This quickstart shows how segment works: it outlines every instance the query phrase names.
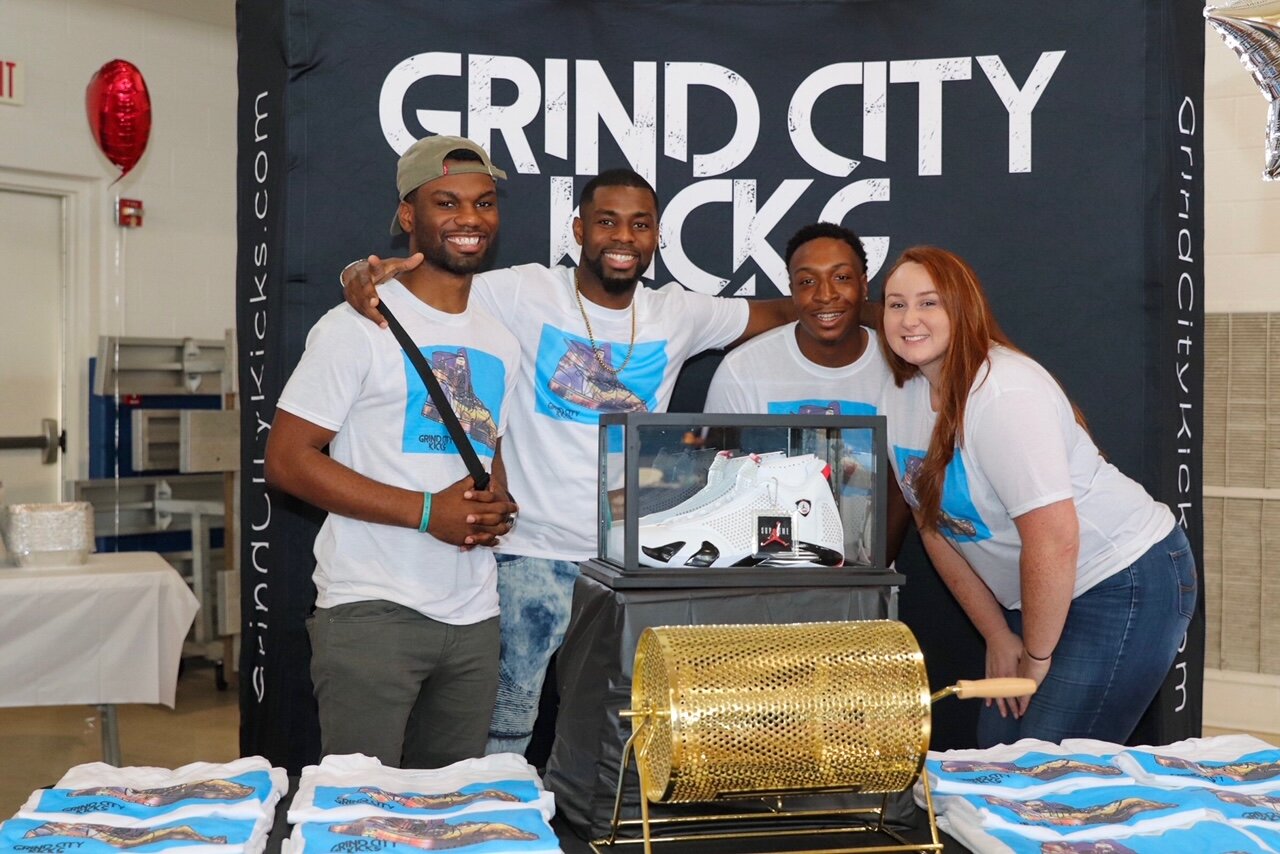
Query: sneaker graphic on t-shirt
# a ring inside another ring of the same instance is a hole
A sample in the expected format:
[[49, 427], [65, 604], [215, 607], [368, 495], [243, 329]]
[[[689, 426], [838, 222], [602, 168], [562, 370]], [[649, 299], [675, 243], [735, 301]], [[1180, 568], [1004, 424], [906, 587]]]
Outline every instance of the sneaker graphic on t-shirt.
[[138, 789], [122, 786], [107, 786], [78, 789], [69, 792], [69, 797], [109, 797], [131, 803], [149, 806], [161, 806], [173, 804], [183, 800], [191, 799], [235, 801], [244, 799], [253, 794], [254, 788], [228, 779], [211, 779], [158, 788]]
[[[193, 826], [193, 822], [157, 826], [123, 827], [108, 825], [73, 822], [44, 822], [27, 831], [23, 839], [54, 837], [94, 840], [104, 843], [114, 848], [127, 849], [163, 843], [188, 842], [203, 843], [211, 845], [225, 845], [229, 841], [227, 836], [201, 833]], [[67, 845], [54, 843], [48, 847], [61, 851]]]
[[[956, 541], [974, 541], [988, 539], [991, 535], [974, 506], [968, 490], [967, 476], [960, 456], [957, 452], [946, 469], [941, 506], [938, 518], [938, 528], [943, 534]], [[911, 508], [919, 510], [919, 503], [915, 488], [924, 459], [924, 453], [894, 446], [893, 452], [898, 455], [900, 467], [904, 474], [899, 484], [904, 498]]]
[[413, 792], [413, 793], [394, 792], [375, 786], [361, 786], [355, 792], [337, 796], [335, 804], [344, 805], [372, 802], [381, 806], [397, 806], [415, 810], [441, 810], [452, 809], [482, 800], [492, 800], [508, 802], [519, 802], [520, 798], [508, 792], [496, 789], [483, 789], [469, 792], [455, 791], [434, 794]]
[[1157, 755], [1152, 758], [1160, 766], [1185, 772], [1190, 776], [1198, 776], [1210, 781], [1219, 780], [1238, 783], [1270, 780], [1274, 778], [1280, 781], [1280, 761], [1241, 761], [1225, 763], [1201, 763], [1174, 756]]
[[948, 760], [941, 763], [941, 770], [947, 774], [969, 774], [980, 772], [1003, 776], [1014, 775], [1046, 781], [1052, 781], [1068, 775], [1085, 773], [1098, 776], [1122, 776], [1124, 772], [1114, 765], [1086, 762], [1068, 757], [1060, 757], [1029, 765], [1019, 765], [1013, 762], [962, 760]]
[[[565, 355], [560, 360], [548, 384], [551, 391], [565, 400], [585, 408], [608, 412], [631, 411], [644, 411], [644, 402], [614, 375], [604, 369], [588, 345], [570, 339]], [[600, 344], [601, 356], [606, 363], [610, 361], [610, 344]]]
[[1082, 826], [1088, 824], [1121, 824], [1129, 822], [1141, 814], [1177, 808], [1178, 804], [1159, 801], [1147, 798], [1132, 796], [1088, 806], [1080, 806], [1070, 803], [1051, 800], [1035, 799], [1022, 801], [986, 795], [983, 799], [992, 806], [1001, 807], [1019, 817], [1023, 822], [1041, 824], [1052, 827]]
[[[621, 343], [611, 340], [595, 340], [596, 353], [588, 339], [550, 324], [544, 324], [540, 332], [534, 367], [534, 411], [556, 421], [588, 425], [594, 430], [601, 414], [634, 411], [655, 411], [659, 405], [659, 395], [670, 366], [665, 339]], [[602, 365], [602, 361], [614, 369], [609, 371]]]
[[537, 834], [501, 821], [486, 820], [487, 813], [476, 814], [480, 820], [462, 820], [450, 821], [434, 819], [421, 820], [408, 818], [367, 817], [350, 822], [330, 825], [327, 830], [335, 834], [360, 837], [419, 848], [453, 848], [477, 845], [495, 841], [531, 841], [539, 839]]
[[[438, 351], [431, 353], [431, 368], [442, 388], [446, 393], [462, 428], [472, 440], [492, 449], [496, 447], [497, 426], [489, 410], [476, 394], [472, 386], [469, 356], [465, 348], [459, 348], [456, 353]], [[422, 416], [443, 424], [443, 417], [429, 396], [422, 410]]]
[[[478, 347], [444, 345], [419, 348], [438, 381], [474, 450], [481, 457], [493, 457], [498, 443], [506, 383], [506, 367], [500, 358]], [[401, 356], [407, 392], [402, 429], [402, 453], [457, 455], [458, 450], [427, 390], [421, 377], [403, 352]]]
[[1254, 794], [1225, 790], [1213, 789], [1212, 794], [1223, 802], [1239, 806], [1252, 808], [1262, 811], [1262, 814], [1253, 817], [1273, 821], [1280, 821], [1280, 794]]

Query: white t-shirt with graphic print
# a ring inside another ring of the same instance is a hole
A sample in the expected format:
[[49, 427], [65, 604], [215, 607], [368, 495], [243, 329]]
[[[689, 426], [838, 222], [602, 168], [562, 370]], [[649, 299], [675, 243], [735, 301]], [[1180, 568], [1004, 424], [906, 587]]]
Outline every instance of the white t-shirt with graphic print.
[[[964, 418], [963, 442], [946, 470], [939, 531], [955, 545], [1005, 608], [1021, 608], [1019, 563], [1022, 544], [1013, 518], [1060, 500], [1073, 498], [1079, 518], [1080, 544], [1074, 593], [1076, 597], [1132, 563], [1171, 531], [1175, 521], [1169, 508], [1151, 498], [1143, 488], [1102, 458], [1088, 433], [1077, 423], [1067, 397], [1054, 378], [1031, 358], [998, 346], [991, 349], [988, 367], [981, 369], [970, 392]], [[937, 415], [931, 408], [929, 383], [919, 374], [900, 389], [887, 385], [883, 409], [888, 419], [890, 457], [907, 503], [916, 506], [913, 478], [926, 453]]]
[[[876, 332], [867, 328], [867, 349], [851, 364], [833, 368], [815, 364], [802, 353], [797, 339], [797, 322], [763, 333], [726, 354], [710, 384], [704, 410], [709, 413], [821, 414], [867, 416], [878, 415], [885, 384], [891, 380], [889, 368], [880, 352]], [[847, 481], [840, 495], [840, 516], [846, 532], [846, 561], [869, 563], [871, 554], [874, 496], [874, 473], [883, 463], [876, 456], [871, 430], [850, 430], [843, 433], [845, 463], [855, 465], [858, 473]], [[741, 439], [752, 450], [761, 450], [771, 434], [776, 436], [780, 428], [754, 428], [742, 431]]]
[[[328, 311], [310, 331], [304, 353], [279, 398], [279, 408], [336, 433], [329, 450], [333, 459], [374, 480], [412, 490], [439, 492], [468, 474], [420, 378], [389, 329], [380, 329], [345, 304]], [[359, 601], [384, 600], [404, 605], [438, 621], [458, 625], [473, 624], [498, 614], [495, 561], [491, 549], [463, 550], [413, 529], [365, 522], [331, 513], [327, 517], [315, 541], [317, 605], [325, 608]], [[473, 300], [464, 313], [449, 314], [430, 307], [393, 280], [378, 292], [416, 343], [442, 384], [481, 461], [489, 465], [513, 404], [512, 386], [519, 374], [519, 347], [509, 332]]]
[[834, 368], [818, 365], [803, 355], [796, 338], [797, 323], [793, 322], [760, 335], [730, 351], [721, 363], [709, 387], [704, 410], [708, 412], [739, 413], [877, 415], [885, 384], [892, 376], [880, 352], [875, 331], [867, 328], [868, 341], [865, 352], [852, 364]]
[[[601, 413], [633, 411], [665, 412], [680, 368], [694, 354], [733, 343], [747, 327], [747, 300], [699, 295], [673, 282], [659, 289], [638, 286], [635, 292], [635, 335], [632, 347], [632, 309], [604, 308], [584, 298], [581, 311], [575, 298], [574, 268], [530, 264], [483, 273], [473, 280], [472, 299], [500, 319], [520, 342], [523, 373], [512, 404], [510, 434], [504, 442], [503, 456], [511, 492], [521, 509], [516, 527], [501, 540], [500, 551], [533, 557], [580, 561], [596, 556], [598, 420]], [[613, 368], [627, 364], [616, 376], [599, 365], [581, 312], [586, 310], [596, 347]]]

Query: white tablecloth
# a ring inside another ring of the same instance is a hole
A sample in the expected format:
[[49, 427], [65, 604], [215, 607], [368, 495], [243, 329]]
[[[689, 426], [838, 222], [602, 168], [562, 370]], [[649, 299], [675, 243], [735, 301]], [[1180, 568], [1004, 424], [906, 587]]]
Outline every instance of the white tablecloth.
[[0, 568], [0, 707], [55, 705], [140, 703], [174, 705], [176, 680], [183, 642], [200, 604], [176, 571], [155, 552], [123, 552], [91, 555], [87, 564], [72, 567]]

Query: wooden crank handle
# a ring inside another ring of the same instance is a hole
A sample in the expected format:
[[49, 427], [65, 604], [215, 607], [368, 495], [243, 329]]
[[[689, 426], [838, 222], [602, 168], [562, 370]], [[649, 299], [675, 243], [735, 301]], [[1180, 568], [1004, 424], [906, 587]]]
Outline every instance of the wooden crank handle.
[[982, 698], [1006, 698], [1028, 696], [1035, 693], [1037, 686], [1034, 680], [1027, 678], [1005, 677], [1007, 678], [991, 678], [976, 680], [958, 680], [955, 686], [955, 694], [959, 699]]
[[1003, 698], [1027, 696], [1034, 694], [1037, 687], [1033, 679], [1007, 677], [976, 680], [959, 680], [956, 684], [940, 690], [931, 696], [931, 703], [935, 703], [942, 699], [953, 695], [962, 699], [979, 698]]

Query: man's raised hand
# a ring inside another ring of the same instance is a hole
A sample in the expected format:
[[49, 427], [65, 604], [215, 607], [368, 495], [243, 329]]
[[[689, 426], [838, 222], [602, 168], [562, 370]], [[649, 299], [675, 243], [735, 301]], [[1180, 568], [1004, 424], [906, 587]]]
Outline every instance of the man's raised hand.
[[382, 259], [375, 255], [354, 263], [342, 271], [341, 276], [346, 300], [355, 310], [384, 329], [388, 325], [378, 310], [377, 286], [404, 272], [418, 267], [424, 259], [423, 253], [416, 253], [406, 258], [396, 258]]

